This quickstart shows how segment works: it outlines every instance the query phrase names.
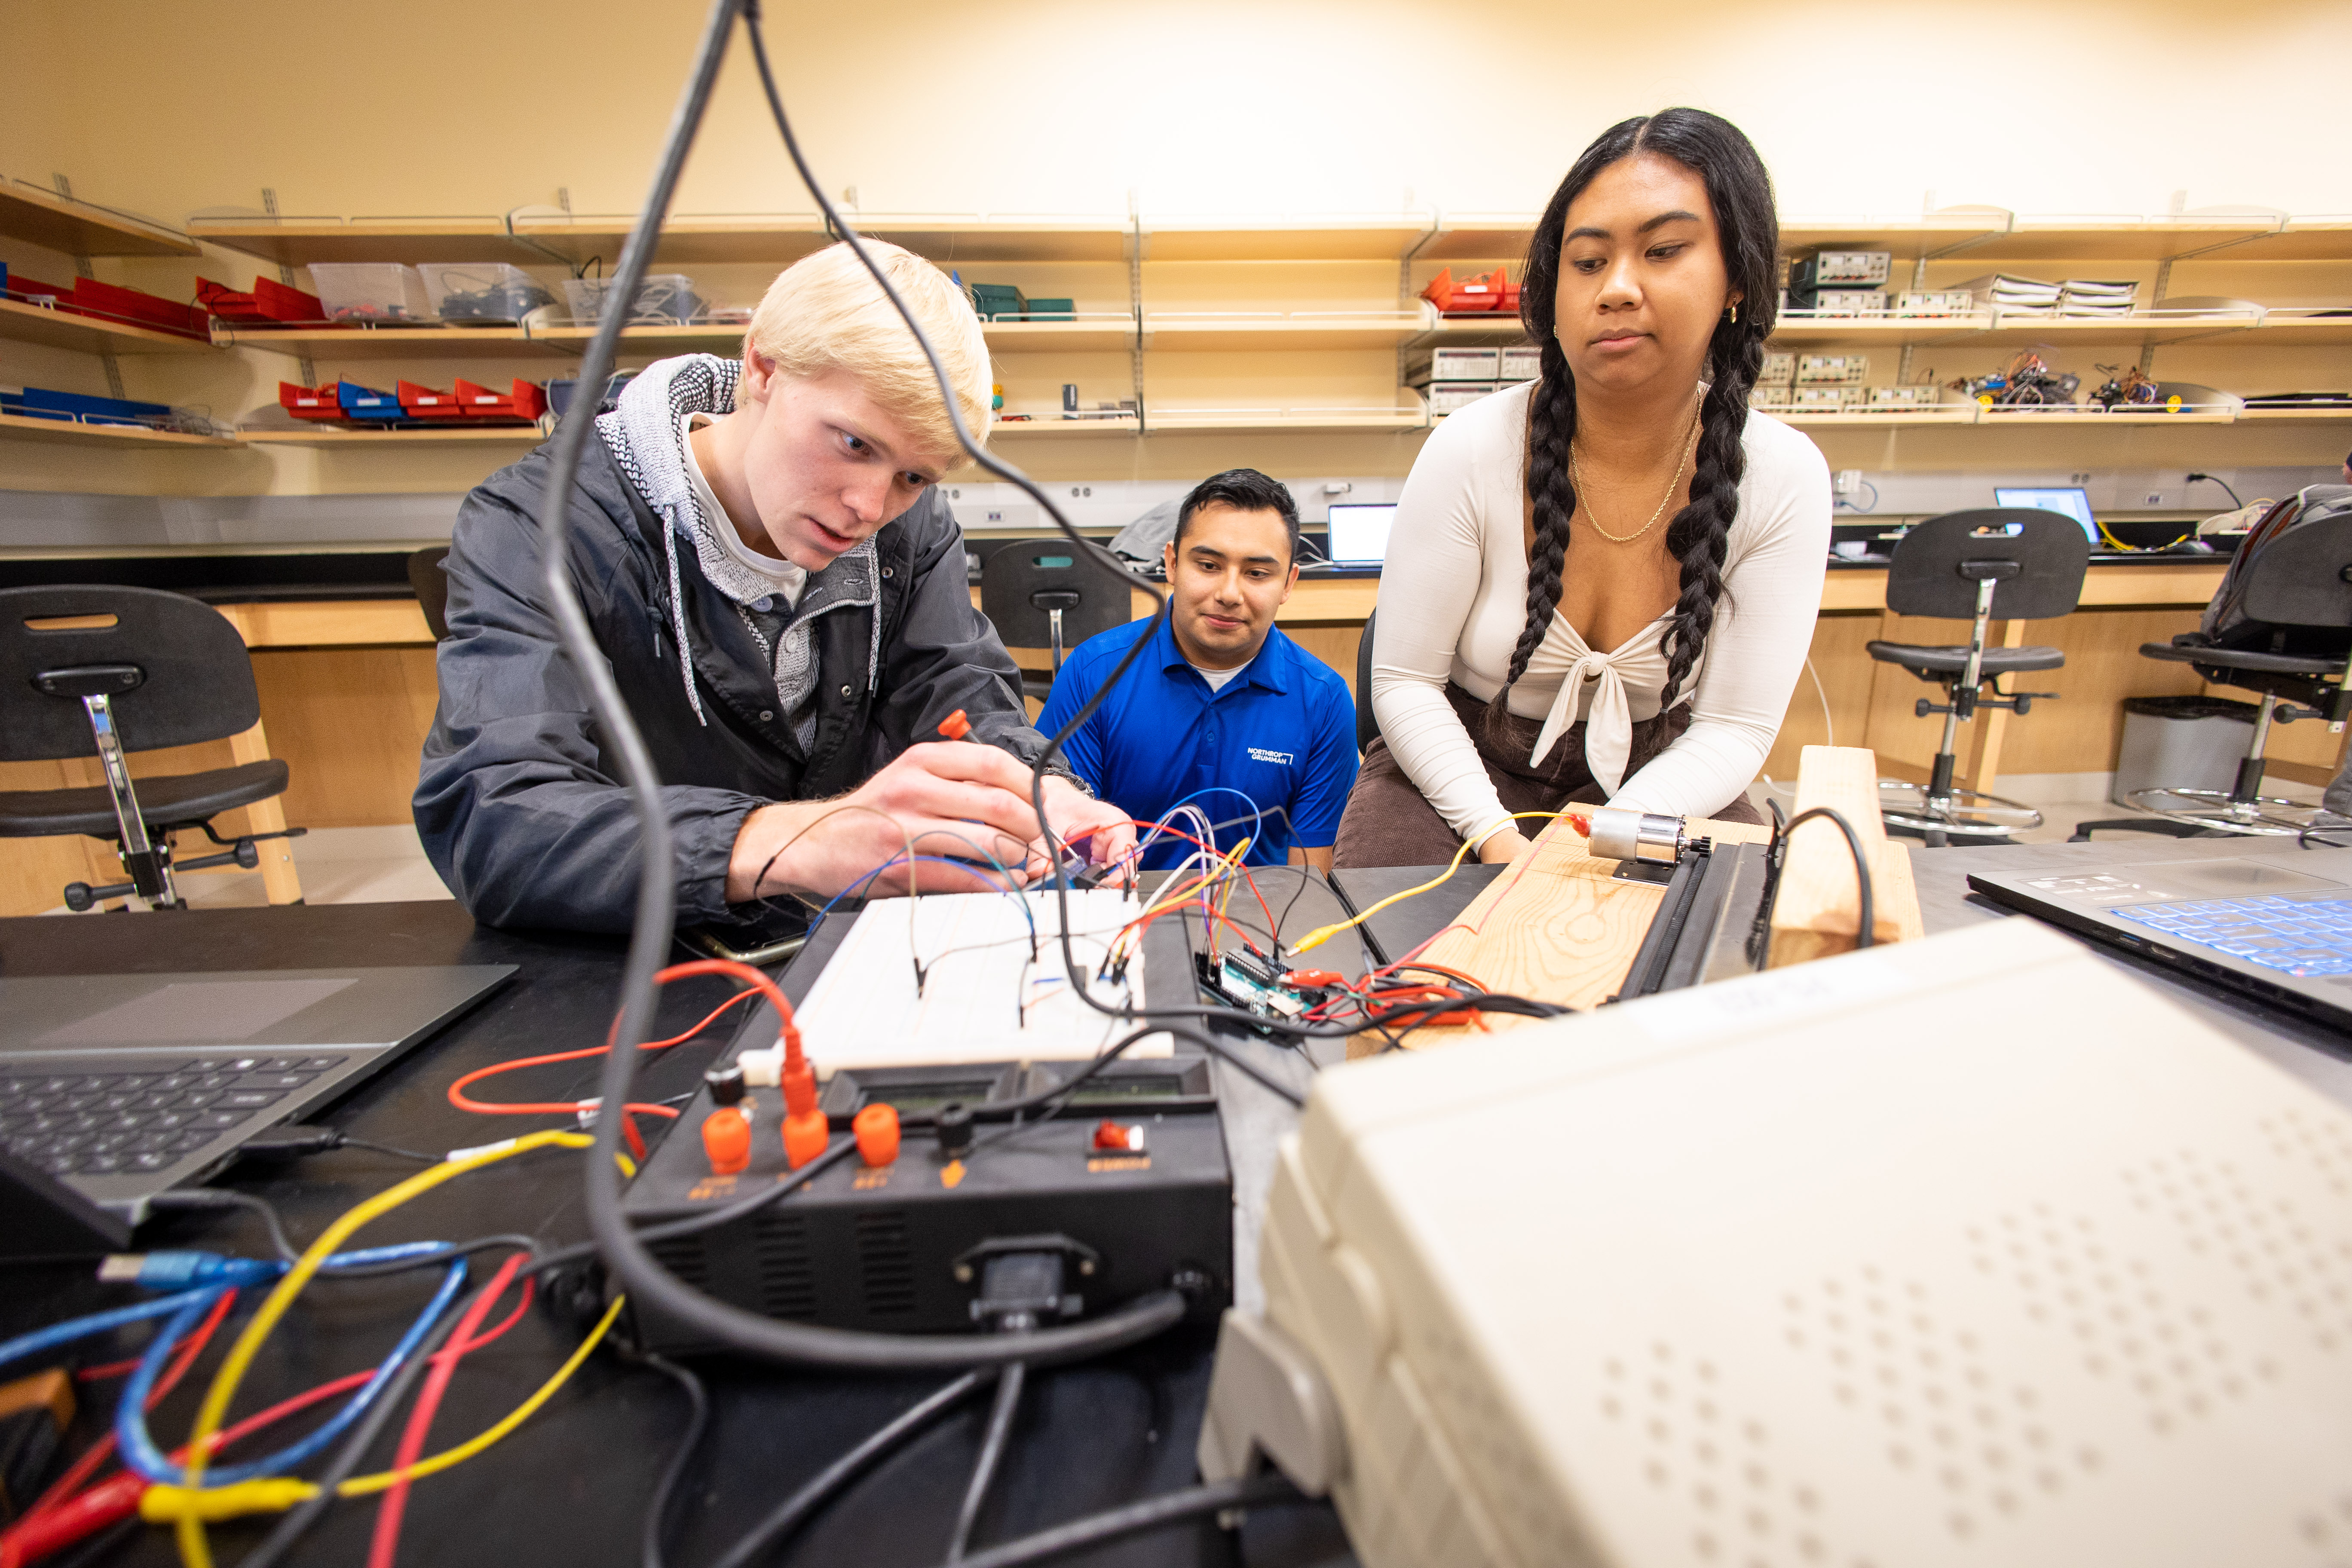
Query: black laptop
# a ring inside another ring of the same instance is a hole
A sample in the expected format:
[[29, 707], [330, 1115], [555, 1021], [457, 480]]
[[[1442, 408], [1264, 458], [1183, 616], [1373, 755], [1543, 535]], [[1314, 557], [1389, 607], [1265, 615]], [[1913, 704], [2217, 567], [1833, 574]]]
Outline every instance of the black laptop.
[[0, 978], [0, 1146], [24, 1163], [47, 1172], [106, 1210], [140, 1221], [149, 1198], [168, 1188], [197, 1181], [229, 1162], [245, 1138], [341, 1096], [481, 999], [516, 971], [513, 965], [428, 966]]
[[1969, 874], [1969, 888], [1998, 903], [2206, 981], [2268, 1006], [2352, 1033], [2352, 848], [2299, 847], [2292, 837], [2249, 841], [2238, 854], [2192, 858], [2152, 847], [2146, 859], [2125, 864]]

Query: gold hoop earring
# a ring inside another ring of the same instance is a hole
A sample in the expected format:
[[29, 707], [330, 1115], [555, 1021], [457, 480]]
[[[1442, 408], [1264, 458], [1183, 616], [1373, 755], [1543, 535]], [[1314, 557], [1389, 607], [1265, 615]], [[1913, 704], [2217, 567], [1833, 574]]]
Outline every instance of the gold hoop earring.
[[1727, 306], [1727, 320], [1732, 323], [1736, 324], [1738, 321], [1738, 305], [1736, 301]]

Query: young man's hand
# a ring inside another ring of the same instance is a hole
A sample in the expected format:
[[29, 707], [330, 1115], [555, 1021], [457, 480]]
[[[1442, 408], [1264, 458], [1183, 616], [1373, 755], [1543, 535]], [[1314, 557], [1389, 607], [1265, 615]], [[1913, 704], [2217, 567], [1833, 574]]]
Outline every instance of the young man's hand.
[[1047, 818], [1055, 835], [1095, 866], [1117, 868], [1106, 884], [1123, 887], [1132, 879], [1133, 867], [1127, 862], [1136, 844], [1135, 829], [1127, 811], [1112, 804], [1090, 797], [1059, 775], [1047, 778], [1044, 796]]
[[[919, 857], [945, 857], [972, 864], [971, 871], [926, 859], [912, 868], [897, 864], [865, 886], [863, 896], [904, 894], [911, 884], [923, 892], [988, 891], [1006, 879], [988, 859], [991, 855], [1023, 886], [1049, 869], [1036, 847], [1038, 824], [1030, 798], [1031, 771], [1000, 748], [964, 741], [912, 745], [855, 792], [828, 801], [780, 803], [755, 810], [746, 817], [731, 854], [725, 896], [732, 903], [788, 891], [830, 898], [895, 858], [903, 860], [909, 837]], [[1085, 823], [1056, 809], [1060, 795], [1105, 816], [1123, 816], [1055, 779], [1047, 784], [1048, 819], [1062, 835]]]

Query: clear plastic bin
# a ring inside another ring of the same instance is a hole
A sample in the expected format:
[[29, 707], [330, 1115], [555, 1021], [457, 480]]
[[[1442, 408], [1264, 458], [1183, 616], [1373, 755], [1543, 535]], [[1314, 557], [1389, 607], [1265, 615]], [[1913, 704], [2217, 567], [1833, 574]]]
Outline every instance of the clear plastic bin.
[[412, 266], [392, 263], [313, 263], [310, 268], [328, 321], [340, 322], [404, 324], [431, 323], [436, 317], [419, 272]]
[[534, 309], [554, 303], [554, 295], [529, 274], [507, 263], [420, 263], [417, 268], [437, 320], [453, 325], [509, 326], [518, 324]]
[[[692, 279], [684, 274], [647, 275], [639, 287], [629, 320], [634, 322], [677, 325], [690, 324], [706, 310], [706, 302], [694, 293]], [[614, 282], [608, 279], [570, 279], [563, 283], [571, 317], [579, 324], [594, 324], [600, 320]]]

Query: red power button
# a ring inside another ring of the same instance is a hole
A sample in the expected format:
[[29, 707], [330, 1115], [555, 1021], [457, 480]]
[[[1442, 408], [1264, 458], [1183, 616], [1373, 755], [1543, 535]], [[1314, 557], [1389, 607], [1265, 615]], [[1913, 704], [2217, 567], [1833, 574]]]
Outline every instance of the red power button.
[[1096, 1126], [1091, 1137], [1091, 1149], [1096, 1152], [1130, 1153], [1140, 1152], [1144, 1146], [1144, 1132], [1141, 1124], [1121, 1124], [1110, 1119], [1104, 1119]]

